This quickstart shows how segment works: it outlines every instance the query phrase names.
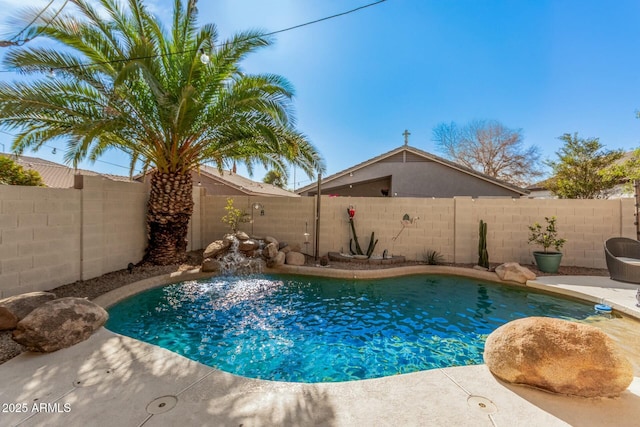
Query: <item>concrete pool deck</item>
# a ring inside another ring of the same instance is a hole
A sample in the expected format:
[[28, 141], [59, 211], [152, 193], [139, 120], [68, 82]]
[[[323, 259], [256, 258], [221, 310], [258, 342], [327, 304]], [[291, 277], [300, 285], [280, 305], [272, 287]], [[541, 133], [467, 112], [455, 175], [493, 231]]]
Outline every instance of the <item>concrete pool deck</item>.
[[[308, 384], [264, 381], [234, 376], [190, 360], [164, 349], [113, 333], [102, 328], [88, 340], [72, 347], [48, 354], [24, 353], [0, 366], [0, 425], [41, 426], [61, 425], [70, 426], [98, 425], [103, 426], [302, 426], [585, 426], [636, 426], [640, 417], [640, 378], [637, 372], [633, 384], [617, 399], [584, 399], [553, 395], [538, 390], [506, 384], [495, 379], [484, 365], [449, 368], [354, 382]], [[529, 282], [527, 286], [599, 302], [603, 299], [617, 310], [640, 318], [640, 310], [634, 305], [637, 286], [614, 281], [603, 277], [577, 276], [545, 276]], [[202, 275], [184, 274], [152, 279], [114, 291], [96, 299], [97, 303], [107, 306], [129, 294], [165, 283], [191, 279]], [[369, 275], [361, 271], [351, 271], [345, 274]], [[394, 275], [405, 274], [395, 269]]]

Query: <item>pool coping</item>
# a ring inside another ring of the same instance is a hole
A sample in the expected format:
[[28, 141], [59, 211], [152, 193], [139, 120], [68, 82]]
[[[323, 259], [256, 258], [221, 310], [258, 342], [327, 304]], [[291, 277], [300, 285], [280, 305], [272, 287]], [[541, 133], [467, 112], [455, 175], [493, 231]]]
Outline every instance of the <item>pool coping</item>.
[[[239, 377], [198, 363], [164, 349], [101, 328], [87, 340], [72, 347], [48, 354], [24, 353], [0, 366], [0, 403], [49, 403], [48, 410], [0, 414], [6, 425], [34, 426], [63, 425], [83, 425], [89, 420], [98, 425], [136, 425], [145, 427], [171, 425], [319, 426], [346, 427], [366, 425], [401, 426], [443, 425], [496, 427], [526, 425], [564, 426], [573, 425], [608, 426], [614, 419], [617, 426], [634, 426], [640, 417], [640, 378], [636, 376], [628, 389], [615, 399], [586, 399], [551, 394], [538, 390], [504, 383], [495, 378], [485, 365], [445, 368], [367, 380], [332, 383], [285, 383]], [[526, 285], [575, 297], [591, 295], [588, 299], [608, 298], [623, 308], [628, 308], [631, 300], [635, 301], [635, 287], [592, 276], [546, 276]], [[96, 303], [107, 307], [124, 298], [147, 289], [185, 280], [193, 280], [214, 275], [193, 270], [154, 277], [115, 290], [94, 299]], [[419, 266], [387, 269], [368, 272], [343, 270], [340, 274], [347, 278], [364, 278], [394, 275], [439, 273], [473, 277], [519, 286], [525, 285], [496, 280], [490, 273], [449, 267]], [[266, 271], [283, 273], [325, 275], [328, 269], [295, 268]]]

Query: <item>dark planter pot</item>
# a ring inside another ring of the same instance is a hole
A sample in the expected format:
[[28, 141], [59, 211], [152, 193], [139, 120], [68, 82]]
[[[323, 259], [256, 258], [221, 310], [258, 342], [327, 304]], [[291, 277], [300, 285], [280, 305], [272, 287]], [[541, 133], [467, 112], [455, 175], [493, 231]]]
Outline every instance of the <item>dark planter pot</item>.
[[562, 253], [556, 252], [533, 252], [534, 257], [537, 265], [540, 271], [547, 273], [557, 273], [561, 262], [562, 257]]

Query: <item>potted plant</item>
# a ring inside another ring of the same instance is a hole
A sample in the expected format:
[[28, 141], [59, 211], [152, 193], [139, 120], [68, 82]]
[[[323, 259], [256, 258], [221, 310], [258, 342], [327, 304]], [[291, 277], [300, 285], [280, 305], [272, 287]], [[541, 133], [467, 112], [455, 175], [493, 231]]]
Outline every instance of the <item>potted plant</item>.
[[[556, 227], [556, 216], [545, 217], [546, 225], [545, 229], [538, 221], [529, 226], [530, 236], [529, 234], [528, 244], [537, 244], [543, 247], [543, 251], [534, 251], [533, 254], [537, 265], [540, 270], [547, 273], [556, 273], [560, 264], [562, 256], [560, 250], [566, 242], [566, 239], [558, 238], [558, 233]], [[549, 250], [552, 246], [555, 250], [555, 252]]]

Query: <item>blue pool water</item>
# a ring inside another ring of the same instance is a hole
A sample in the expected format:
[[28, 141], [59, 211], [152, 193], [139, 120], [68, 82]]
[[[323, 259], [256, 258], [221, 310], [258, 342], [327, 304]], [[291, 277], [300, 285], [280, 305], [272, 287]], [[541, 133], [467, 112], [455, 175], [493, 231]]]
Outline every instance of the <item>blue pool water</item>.
[[481, 364], [485, 337], [503, 323], [530, 315], [582, 320], [594, 315], [593, 305], [555, 297], [525, 289], [506, 286], [460, 277], [427, 275], [409, 276], [387, 279], [354, 281], [305, 276], [262, 275], [239, 277], [218, 277], [197, 281], [190, 281], [146, 291], [123, 301], [109, 309], [108, 330], [160, 346], [210, 366], [246, 377], [295, 382], [328, 382], [366, 379], [444, 367]]

